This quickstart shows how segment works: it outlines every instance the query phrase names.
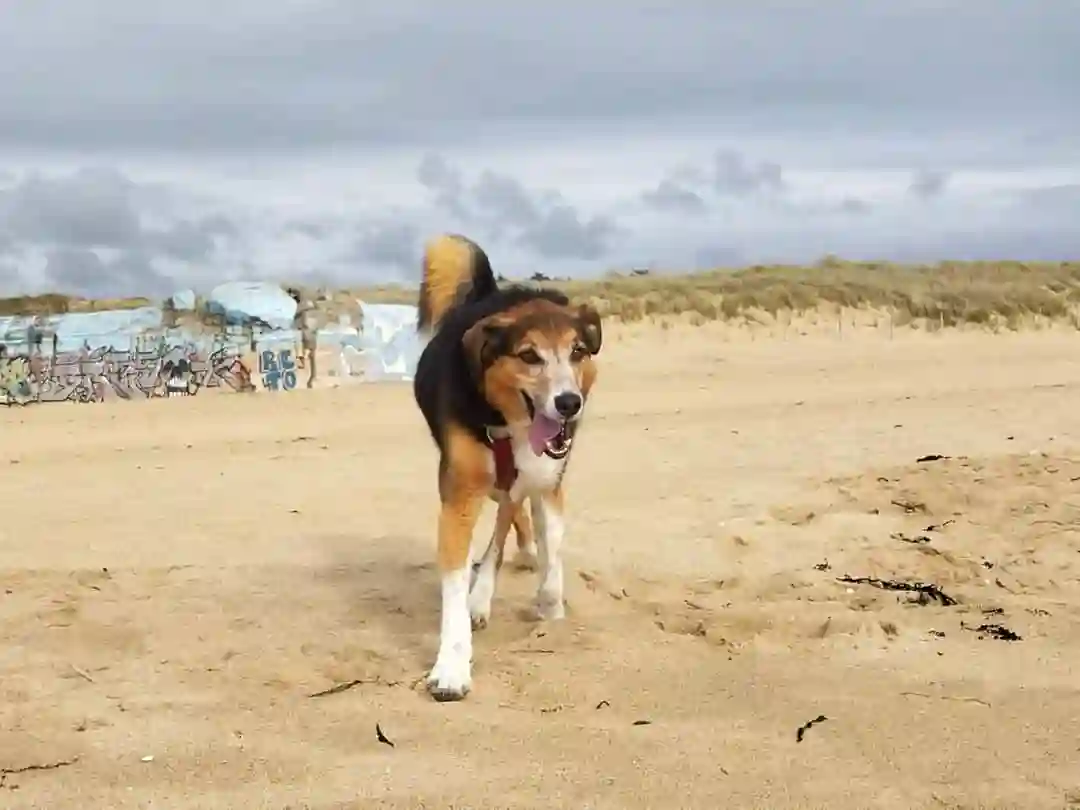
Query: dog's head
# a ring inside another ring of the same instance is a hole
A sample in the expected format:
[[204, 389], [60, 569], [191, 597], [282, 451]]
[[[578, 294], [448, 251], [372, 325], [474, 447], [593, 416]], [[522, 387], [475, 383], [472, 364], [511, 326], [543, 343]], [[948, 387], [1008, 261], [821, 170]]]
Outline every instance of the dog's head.
[[588, 305], [574, 306], [562, 305], [546, 299], [535, 299], [479, 321], [464, 336], [463, 343], [473, 374], [487, 401], [501, 412], [509, 425], [529, 425], [529, 439], [534, 452], [560, 458], [568, 452], [573, 433], [573, 426], [582, 415], [597, 372], [594, 360], [602, 345], [601, 319], [597, 311]]

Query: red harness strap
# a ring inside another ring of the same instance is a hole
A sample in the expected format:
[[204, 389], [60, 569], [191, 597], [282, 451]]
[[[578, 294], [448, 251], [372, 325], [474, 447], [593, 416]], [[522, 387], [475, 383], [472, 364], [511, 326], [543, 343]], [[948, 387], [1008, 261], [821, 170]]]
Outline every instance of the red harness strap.
[[517, 477], [518, 473], [514, 460], [511, 441], [509, 437], [491, 439], [491, 447], [494, 455], [496, 486], [500, 491], [509, 492]]

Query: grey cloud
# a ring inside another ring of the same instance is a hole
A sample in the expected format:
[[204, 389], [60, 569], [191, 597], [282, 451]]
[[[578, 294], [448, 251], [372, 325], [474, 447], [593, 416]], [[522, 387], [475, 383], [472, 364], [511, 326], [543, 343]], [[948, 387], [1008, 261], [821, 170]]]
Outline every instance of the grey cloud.
[[[716, 243], [717, 219], [714, 214], [697, 221], [686, 220], [678, 234], [661, 236], [654, 229], [643, 246], [645, 255], [675, 257], [678, 243], [698, 246], [698, 251], [684, 266], [741, 266], [754, 263], [786, 262], [806, 263], [830, 253], [846, 259], [888, 260], [903, 262], [934, 262], [946, 259], [1048, 261], [1074, 260], [1080, 253], [1080, 231], [1075, 227], [1080, 213], [1080, 183], [1067, 183], [1020, 191], [987, 191], [971, 209], [904, 207], [902, 198], [871, 204], [854, 196], [835, 203], [786, 203], [771, 207], [767, 217], [739, 217], [738, 242]], [[852, 227], [850, 218], [858, 216], [858, 227]]]
[[368, 226], [362, 229], [347, 260], [358, 260], [364, 263], [371, 263], [391, 268], [397, 271], [414, 271], [417, 266], [421, 248], [422, 235], [419, 228], [411, 223], [389, 223]]
[[[120, 173], [95, 170], [63, 176], [25, 176], [0, 192], [0, 287], [6, 292], [49, 289], [88, 295], [168, 294], [174, 286], [195, 286], [237, 277], [268, 279], [304, 268], [292, 280], [319, 278], [352, 285], [394, 276], [415, 281], [423, 237], [434, 231], [458, 227], [488, 244], [501, 265], [531, 266], [551, 276], [572, 275], [602, 262], [611, 267], [733, 266], [766, 261], [811, 261], [828, 252], [845, 257], [924, 261], [951, 258], [1063, 259], [1080, 255], [1080, 183], [1062, 183], [1025, 191], [989, 190], [967, 207], [951, 208], [954, 198], [964, 205], [963, 183], [934, 208], [904, 204], [902, 187], [894, 198], [870, 204], [856, 196], [816, 202], [793, 199], [784, 193], [717, 195], [703, 172], [673, 171], [655, 188], [681, 177], [684, 189], [697, 194], [708, 208], [701, 215], [658, 219], [642, 211], [642, 194], [628, 189], [626, 206], [588, 212], [577, 209], [556, 190], [532, 188], [513, 177], [490, 170], [470, 177], [442, 158], [442, 173], [428, 174], [430, 195], [449, 204], [405, 210], [365, 222], [344, 221], [339, 213], [290, 220], [285, 216], [259, 220], [252, 212], [261, 208], [148, 220], [142, 213], [151, 202], [161, 211], [174, 210], [157, 188], [148, 202], [145, 186]], [[752, 175], [759, 163], [740, 157], [741, 172]], [[27, 201], [19, 216], [8, 216], [12, 199]], [[86, 215], [73, 214], [68, 202], [83, 199]], [[30, 274], [44, 259], [49, 265], [44, 277]], [[298, 231], [316, 235], [308, 241], [287, 238]], [[91, 215], [97, 211], [106, 224], [99, 226]], [[777, 187], [766, 172], [765, 188]], [[736, 186], [745, 189], [753, 184], [740, 179]], [[57, 199], [56, 216], [47, 202]]]
[[709, 244], [698, 249], [695, 255], [695, 265], [704, 268], [733, 268], [742, 266], [746, 264], [745, 256], [742, 250], [728, 245]]
[[668, 179], [677, 184], [682, 186], [699, 187], [707, 186], [710, 181], [710, 175], [709, 171], [702, 167], [689, 164], [682, 164], [674, 168], [669, 172]]
[[[25, 264], [30, 253], [39, 252], [47, 258], [46, 275], [64, 291], [82, 294], [109, 292], [116, 295], [161, 292], [170, 281], [154, 265], [159, 258], [184, 263], [205, 263], [215, 255], [219, 240], [234, 240], [240, 235], [236, 224], [220, 212], [193, 218], [174, 217], [167, 225], [151, 226], [144, 223], [144, 211], [162, 212], [171, 206], [164, 204], [162, 188], [141, 186], [114, 168], [88, 167], [60, 176], [31, 172], [0, 191], [0, 253], [14, 257], [17, 265]], [[111, 257], [107, 261], [99, 251], [107, 251]]]
[[0, 242], [0, 295], [4, 295], [16, 292], [22, 288], [23, 282], [21, 271], [17, 263], [12, 259], [4, 257], [5, 248]]
[[172, 291], [172, 280], [157, 270], [148, 256], [138, 252], [127, 253], [111, 261], [105, 261], [95, 251], [83, 248], [60, 247], [47, 252], [45, 272], [51, 282], [51, 289], [89, 297], [104, 297], [133, 294], [154, 295], [163, 295]]
[[461, 199], [465, 193], [465, 186], [460, 170], [452, 167], [442, 155], [427, 152], [418, 165], [416, 176], [421, 185], [433, 195], [435, 204], [459, 219], [466, 219], [470, 216]]
[[326, 223], [309, 220], [299, 220], [285, 223], [282, 229], [289, 233], [296, 233], [301, 235], [310, 239], [319, 239], [325, 237], [328, 233], [328, 227]]
[[219, 212], [201, 217], [196, 221], [200, 231], [214, 237], [221, 237], [232, 238], [238, 236], [239, 230], [235, 222], [225, 215]]
[[958, 260], [980, 260], [991, 261], [1006, 258], [1023, 261], [1062, 261], [1080, 255], [1080, 236], [1070, 222], [1031, 222], [1012, 223], [1006, 228], [988, 228], [977, 234], [965, 229], [954, 229], [922, 234], [917, 242], [905, 238], [881, 239], [879, 256], [886, 255], [893, 261], [934, 262], [946, 257]]
[[162, 230], [144, 230], [140, 237], [141, 246], [145, 249], [156, 250], [168, 257], [180, 261], [208, 260], [216, 250], [218, 238], [236, 238], [239, 234], [236, 225], [221, 214], [216, 214], [193, 220], [182, 220], [177, 222], [170, 228]]
[[481, 212], [509, 225], [525, 228], [533, 227], [542, 220], [542, 215], [538, 205], [520, 181], [514, 178], [484, 170], [471, 190], [471, 197], [474, 208]]
[[596, 260], [604, 257], [608, 253], [610, 239], [619, 232], [614, 222], [604, 217], [592, 217], [584, 221], [575, 209], [566, 205], [559, 205], [548, 211], [538, 223], [526, 229], [519, 237], [519, 243], [533, 250], [540, 256], [547, 259], [571, 259]]
[[839, 205], [840, 211], [844, 213], [859, 215], [868, 213], [872, 210], [872, 206], [864, 200], [849, 196], [844, 198]]
[[703, 198], [696, 192], [684, 187], [676, 179], [665, 178], [653, 189], [642, 193], [642, 200], [647, 206], [660, 211], [669, 211], [677, 213], [694, 214], [699, 214], [707, 211], [707, 206]]
[[429, 189], [459, 195], [463, 189], [463, 183], [460, 171], [452, 167], [443, 156], [438, 154], [428, 153], [421, 160], [417, 169], [417, 178], [422, 185]]
[[920, 199], [932, 199], [940, 196], [945, 190], [950, 177], [946, 171], [924, 170], [917, 171], [913, 177], [909, 186], [909, 193]]
[[57, 289], [69, 290], [75, 293], [84, 294], [90, 292], [92, 288], [98, 288], [100, 284], [113, 281], [107, 274], [105, 264], [93, 250], [79, 248], [63, 247], [48, 252], [46, 260], [46, 273]]
[[773, 161], [752, 162], [739, 153], [731, 150], [721, 149], [716, 153], [712, 181], [713, 187], [718, 194], [741, 197], [757, 193], [780, 193], [786, 189], [781, 166]]
[[640, 200], [648, 208], [658, 211], [699, 216], [708, 211], [718, 199], [729, 198], [739, 199], [760, 195], [779, 197], [787, 191], [782, 167], [774, 161], [756, 161], [733, 149], [722, 148], [715, 151], [708, 167], [683, 165], [670, 170], [657, 186], [641, 193]]
[[12, 239], [36, 242], [49, 242], [71, 246], [125, 247], [139, 240], [141, 227], [131, 199], [133, 184], [117, 171], [108, 169], [83, 168], [64, 178], [50, 178], [33, 172], [7, 191], [0, 191], [0, 222]]
[[554, 191], [529, 189], [518, 179], [488, 170], [483, 171], [473, 184], [467, 183], [459, 170], [451, 166], [440, 156], [429, 155], [422, 160], [418, 172], [419, 179], [433, 194], [435, 204], [465, 224], [479, 228], [487, 237], [496, 240], [509, 239], [547, 259], [570, 259], [593, 260], [603, 257], [608, 252], [611, 240], [620, 230], [612, 217], [601, 215], [586, 217]]
[[46, 176], [33, 171], [14, 185], [0, 191], [0, 231], [10, 243], [18, 245], [50, 245], [75, 248], [152, 249], [181, 260], [205, 258], [212, 252], [216, 237], [228, 238], [236, 236], [236, 226], [221, 214], [209, 215], [195, 220], [179, 219], [165, 229], [153, 229], [143, 225], [140, 210], [153, 198], [159, 202], [160, 190], [155, 189], [144, 198], [138, 185], [117, 170], [108, 168], [83, 168], [62, 176]]
[[1080, 182], [1071, 184], [1062, 184], [1029, 190], [1017, 195], [1016, 204], [1023, 208], [1029, 208], [1041, 213], [1045, 212], [1058, 214], [1062, 213], [1080, 216]]
[[[329, 0], [286, 4], [194, 0], [162, 10], [134, 0], [112, 0], [109, 14], [69, 9], [59, 15], [48, 2], [18, 4], [6, 13], [0, 39], [6, 70], [20, 81], [0, 83], [0, 138], [7, 144], [38, 148], [290, 149], [299, 145], [440, 145], [498, 132], [532, 132], [555, 121], [561, 128], [623, 130], [627, 121], [694, 122], [699, 131], [749, 129], [834, 131], [838, 120], [849, 130], [1007, 130], [1055, 135], [1077, 130], [1080, 89], [1080, 8], [1065, 2], [997, 0], [896, 4], [840, 0], [802, 7], [774, 0], [716, 10], [715, 3], [691, 0], [662, 9], [645, 0], [629, 0], [613, 15], [608, 3], [487, 4], [470, 12], [431, 0], [378, 5]], [[1009, 48], [957, 47], [957, 42], [1000, 42], [1002, 30], [1009, 34]]]

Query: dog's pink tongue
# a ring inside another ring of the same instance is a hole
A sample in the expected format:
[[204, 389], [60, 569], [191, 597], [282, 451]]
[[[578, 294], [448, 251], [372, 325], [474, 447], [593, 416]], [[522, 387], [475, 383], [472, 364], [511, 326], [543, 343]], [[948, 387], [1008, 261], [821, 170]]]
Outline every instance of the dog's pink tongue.
[[531, 447], [536, 455], [542, 455], [548, 442], [556, 437], [561, 429], [560, 423], [542, 414], [537, 414], [532, 423], [529, 430], [529, 439]]

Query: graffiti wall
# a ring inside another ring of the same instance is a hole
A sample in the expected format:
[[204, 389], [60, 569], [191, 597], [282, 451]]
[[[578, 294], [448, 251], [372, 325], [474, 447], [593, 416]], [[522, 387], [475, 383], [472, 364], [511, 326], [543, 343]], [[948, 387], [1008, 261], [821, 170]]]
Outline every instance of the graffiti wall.
[[144, 399], [158, 397], [192, 396], [204, 389], [220, 388], [240, 392], [254, 391], [250, 372], [234, 348], [226, 347], [204, 353], [194, 347], [163, 347], [153, 350], [118, 351], [109, 349], [51, 354], [34, 354], [19, 356], [0, 356], [0, 405], [22, 405], [53, 402], [101, 402], [110, 399]]
[[313, 345], [306, 345], [298, 329], [227, 325], [211, 336], [160, 325], [160, 312], [153, 309], [56, 315], [46, 319], [26, 317], [0, 318], [0, 406], [52, 402], [101, 402], [106, 400], [193, 396], [203, 389], [280, 392], [372, 382], [411, 380], [422, 344], [416, 331], [416, 307], [357, 302], [359, 319], [348, 315], [317, 330]]

